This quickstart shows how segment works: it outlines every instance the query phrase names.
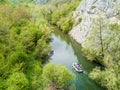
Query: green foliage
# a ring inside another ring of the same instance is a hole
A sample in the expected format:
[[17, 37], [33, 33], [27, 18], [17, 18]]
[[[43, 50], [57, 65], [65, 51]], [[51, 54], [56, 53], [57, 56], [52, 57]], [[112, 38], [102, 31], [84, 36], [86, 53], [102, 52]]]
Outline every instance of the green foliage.
[[28, 86], [28, 80], [25, 75], [24, 73], [16, 72], [17, 73], [12, 73], [14, 74], [10, 75], [7, 81], [8, 86], [7, 90], [27, 90]]
[[70, 29], [71, 31], [73, 24], [74, 21], [73, 17], [69, 17], [67, 18], [62, 18], [57, 22], [57, 26], [65, 33], [68, 33]]
[[5, 0], [0, 0], [0, 3], [5, 3], [7, 1]]
[[47, 6], [44, 6], [41, 10], [42, 13], [45, 17], [51, 24], [56, 25], [65, 33], [68, 33], [72, 28], [74, 21], [74, 19], [72, 15], [72, 11], [74, 11], [80, 2], [80, 0], [69, 0], [63, 1], [63, 2], [58, 0], [59, 4], [58, 4], [56, 0], [53, 4], [51, 1], [51, 3], [49, 3], [53, 5], [49, 5], [47, 3]]
[[[15, 6], [7, 3], [2, 5], [0, 5], [0, 90], [44, 90], [47, 85], [48, 87], [48, 83], [51, 84], [50, 82], [54, 83], [56, 86], [56, 88], [66, 88], [71, 84], [73, 79], [73, 75], [63, 66], [59, 65], [53, 65], [55, 66], [54, 70], [52, 66], [50, 66], [51, 68], [49, 69], [49, 65], [51, 65], [51, 64], [46, 65], [43, 70], [43, 65], [47, 62], [51, 54], [50, 55], [51, 48], [50, 44], [51, 38], [51, 30], [50, 25], [49, 25], [47, 20], [45, 20], [41, 13], [39, 6], [35, 6], [33, 9], [34, 5], [26, 8], [24, 5], [21, 5], [17, 6], [17, 3], [19, 4], [24, 3], [24, 0], [18, 0], [16, 1], [10, 0], [7, 2], [14, 4], [16, 4]], [[65, 23], [62, 25], [60, 25], [63, 30], [68, 30], [70, 24], [72, 27], [73, 20], [71, 19], [65, 18]], [[54, 79], [51, 79], [47, 76], [49, 72], [50, 69], [50, 71], [55, 70], [53, 74], [54, 77], [50, 77]], [[67, 11], [68, 11], [74, 8], [67, 8], [65, 12], [64, 9], [61, 14], [62, 16], [67, 15]], [[65, 4], [64, 7], [68, 7]], [[25, 1], [29, 1], [31, 0], [27, 0]], [[46, 15], [47, 16], [48, 12]], [[64, 31], [67, 32], [69, 31]]]
[[7, 88], [6, 81], [7, 80], [4, 80], [1, 76], [0, 78], [0, 90], [5, 90]]
[[36, 60], [32, 61], [30, 59], [28, 63], [27, 61], [26, 68], [25, 72], [29, 81], [29, 89], [27, 90], [43, 90], [46, 86], [46, 82], [42, 76], [42, 63], [41, 65], [40, 61]]
[[120, 82], [119, 84], [120, 78], [119, 79], [120, 69], [119, 71], [120, 63], [120, 38], [120, 25], [116, 23], [112, 24], [109, 25], [105, 23], [104, 19], [99, 17], [99, 18], [95, 20], [95, 25], [92, 27], [93, 29], [90, 33], [86, 40], [83, 44], [83, 50], [87, 56], [91, 61], [95, 60], [105, 66], [104, 67], [103, 71], [98, 68], [96, 68], [91, 72], [90, 77], [97, 82], [108, 89], [109, 90], [119, 90], [120, 88]]
[[61, 65], [56, 65], [52, 63], [50, 63], [46, 65], [43, 70], [43, 76], [47, 77], [45, 78], [49, 80], [51, 84], [56, 86], [56, 88], [62, 88], [60, 89], [65, 88], [66, 88], [71, 85], [72, 81], [74, 77], [73, 74], [70, 73], [67, 69], [67, 68]]
[[[12, 20], [14, 23], [15, 24], [19, 25], [17, 26], [24, 25], [26, 21], [24, 21], [30, 18], [30, 12], [28, 12], [28, 11], [24, 6], [20, 6], [16, 8], [15, 7], [14, 12], [13, 10], [11, 17], [12, 15]], [[17, 18], [14, 18], [15, 17]]]
[[106, 71], [101, 71], [99, 68], [95, 68], [90, 75], [90, 76], [93, 80], [97, 80], [95, 81], [100, 84], [104, 87], [105, 87], [109, 90], [119, 90], [120, 89], [120, 85], [119, 81], [120, 79], [117, 75], [112, 68], [108, 69], [104, 70]]
[[[8, 62], [10, 65], [15, 65], [17, 63], [25, 62], [25, 60], [27, 59], [27, 56], [25, 52], [19, 52], [18, 50], [17, 52], [12, 52], [9, 55], [7, 59], [10, 61]], [[10, 62], [10, 63], [9, 62]]]
[[[92, 60], [96, 60], [101, 63], [105, 62], [103, 60], [103, 59], [105, 55], [105, 50], [109, 47], [107, 46], [108, 44], [106, 41], [105, 43], [106, 37], [103, 36], [106, 29], [106, 31], [107, 31], [106, 27], [109, 26], [104, 23], [104, 19], [102, 18], [96, 18], [93, 20], [95, 25], [93, 25], [92, 29], [93, 29], [87, 37], [86, 41], [83, 43], [83, 48], [84, 46], [83, 50], [86, 54], [88, 58], [88, 59]], [[109, 38], [108, 36], [107, 38]]]
[[51, 31], [49, 25], [47, 21], [41, 17], [40, 13], [34, 13], [34, 16], [32, 11], [29, 11], [32, 9], [29, 9], [23, 6], [19, 6], [13, 7], [12, 5], [8, 4], [3, 4], [5, 5], [0, 5], [0, 63], [0, 89], [3, 90], [43, 90], [46, 84], [47, 83], [43, 83], [44, 79], [42, 75], [42, 64], [40, 63], [44, 63], [48, 60], [49, 56], [49, 53], [51, 49], [51, 48], [49, 45], [51, 38], [50, 39], [51, 33]]

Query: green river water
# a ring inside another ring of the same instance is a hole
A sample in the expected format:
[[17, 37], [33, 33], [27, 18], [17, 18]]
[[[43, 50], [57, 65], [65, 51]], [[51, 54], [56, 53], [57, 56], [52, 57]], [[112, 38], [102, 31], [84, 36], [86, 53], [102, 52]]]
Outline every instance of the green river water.
[[[94, 82], [96, 81], [91, 80], [88, 75], [91, 70], [96, 66], [98, 66], [94, 63], [92, 63], [85, 58], [80, 46], [78, 43], [67, 35], [62, 33], [61, 31], [57, 30], [56, 29], [52, 35], [53, 41], [51, 43], [53, 52], [54, 52], [51, 58], [50, 62], [57, 64], [61, 64], [65, 66], [74, 74], [76, 78], [74, 82], [74, 86], [75, 90], [105, 90], [99, 85]], [[85, 73], [79, 73], [74, 70], [71, 65], [72, 65], [73, 62], [77, 62], [81, 64], [83, 66], [84, 72]]]

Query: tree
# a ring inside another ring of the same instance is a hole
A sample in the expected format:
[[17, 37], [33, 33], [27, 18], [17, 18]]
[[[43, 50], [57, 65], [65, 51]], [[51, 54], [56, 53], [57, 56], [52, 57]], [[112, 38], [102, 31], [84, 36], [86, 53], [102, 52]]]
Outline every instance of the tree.
[[[120, 25], [116, 23], [112, 24], [108, 24], [102, 27], [104, 29], [95, 29], [95, 32], [93, 29], [94, 33], [93, 31], [89, 36], [88, 40], [86, 41], [87, 43], [84, 43], [86, 50], [88, 50], [87, 55], [93, 58], [89, 58], [92, 60], [96, 59], [102, 64], [105, 66], [103, 70], [99, 69], [101, 68], [96, 68], [91, 72], [90, 77], [97, 82], [108, 89], [109, 90], [118, 90], [120, 89], [120, 85], [119, 80], [120, 80], [119, 76], [120, 74], [120, 70], [118, 69], [120, 66], [120, 62], [119, 64], [120, 60]], [[87, 42], [88, 43], [90, 44], [88, 46]], [[99, 27], [98, 25], [97, 27]]]
[[74, 78], [73, 74], [71, 72], [70, 73], [68, 69], [67, 71], [67, 68], [61, 65], [56, 65], [52, 63], [50, 63], [46, 65], [43, 69], [43, 76], [47, 79], [48, 79], [51, 85], [56, 87], [57, 88], [61, 88], [59, 89], [66, 88], [72, 84], [72, 81]]
[[7, 90], [27, 90], [28, 88], [28, 83], [29, 85], [28, 80], [26, 77], [24, 73], [16, 72], [17, 73], [13, 73], [12, 76], [11, 74], [7, 81], [8, 86]]
[[[74, 11], [80, 2], [80, 0], [69, 0], [71, 1], [67, 0], [61, 1], [57, 0], [59, 1], [55, 1], [53, 5], [52, 4], [53, 9], [46, 9], [50, 11], [50, 13], [43, 14], [46, 16], [50, 15], [48, 16], [52, 18], [47, 20], [51, 20], [51, 23], [58, 26], [62, 32], [63, 30], [64, 33], [68, 33], [72, 28], [74, 21], [73, 14], [72, 16], [72, 11]], [[61, 4], [58, 4], [59, 3]], [[49, 15], [46, 15], [47, 14]]]
[[13, 9], [13, 6], [8, 4], [2, 5], [0, 3], [0, 63], [0, 89], [3, 90], [43, 90], [46, 84], [44, 82], [43, 84], [44, 79], [42, 76], [42, 70], [43, 70], [42, 66], [43, 60], [45, 64], [45, 62], [50, 50], [50, 45], [49, 45], [51, 33], [50, 29], [46, 20], [39, 15], [41, 14], [37, 12], [33, 13], [37, 15], [39, 17], [35, 17], [31, 15], [32, 11], [30, 14], [30, 8], [29, 9], [23, 6], [19, 6], [18, 8], [17, 4]]
[[87, 37], [88, 38], [84, 41], [86, 42], [83, 42], [83, 50], [86, 54], [89, 60], [95, 60], [100, 63], [103, 64], [103, 59], [105, 55], [105, 53], [108, 47], [109, 42], [105, 42], [105, 41], [108, 37], [108, 34], [105, 35], [107, 36], [103, 35], [107, 32], [108, 32], [107, 27], [108, 25], [105, 23], [104, 18], [100, 17], [93, 19], [94, 24], [92, 24], [92, 29]]

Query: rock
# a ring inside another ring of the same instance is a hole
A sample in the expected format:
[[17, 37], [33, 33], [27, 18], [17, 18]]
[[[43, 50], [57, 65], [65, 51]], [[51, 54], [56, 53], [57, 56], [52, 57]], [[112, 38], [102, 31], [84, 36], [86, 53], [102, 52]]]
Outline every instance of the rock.
[[76, 22], [78, 18], [81, 17], [82, 19], [82, 20], [79, 24], [78, 23], [76, 27], [75, 25], [71, 31], [70, 31], [69, 35], [75, 39], [76, 41], [82, 45], [82, 44], [90, 33], [93, 28], [91, 28], [95, 25], [98, 25], [92, 21], [99, 19], [97, 18], [101, 17], [104, 18], [104, 22], [107, 23], [116, 23], [120, 24], [120, 20], [119, 13], [117, 7], [120, 6], [120, 0], [83, 0], [77, 8], [73, 15], [76, 19]]

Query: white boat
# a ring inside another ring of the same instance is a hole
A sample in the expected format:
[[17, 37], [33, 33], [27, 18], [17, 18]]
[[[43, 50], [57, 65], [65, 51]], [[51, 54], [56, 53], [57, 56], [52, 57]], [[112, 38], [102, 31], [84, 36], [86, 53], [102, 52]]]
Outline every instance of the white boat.
[[81, 66], [77, 63], [73, 63], [72, 66], [77, 72], [83, 72], [83, 70], [82, 66]]

